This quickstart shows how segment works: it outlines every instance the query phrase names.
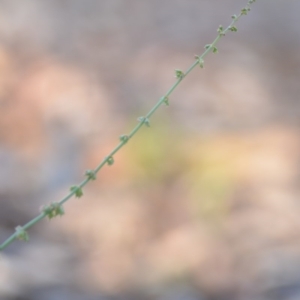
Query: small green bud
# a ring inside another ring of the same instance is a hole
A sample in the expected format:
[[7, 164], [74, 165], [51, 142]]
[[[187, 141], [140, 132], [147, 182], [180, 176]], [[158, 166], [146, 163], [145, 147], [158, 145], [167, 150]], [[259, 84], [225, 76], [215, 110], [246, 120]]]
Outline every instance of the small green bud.
[[241, 15], [247, 15], [248, 11], [250, 11], [250, 8], [248, 7], [244, 8], [241, 10]]
[[17, 234], [17, 236], [16, 236], [19, 240], [26, 241], [26, 242], [29, 241], [29, 236], [26, 230], [21, 226], [17, 226], [15, 229]]
[[237, 28], [238, 27], [232, 26], [228, 29], [233, 32], [237, 32]]
[[200, 67], [200, 68], [204, 68], [204, 60], [197, 55], [196, 54], [195, 58], [197, 61]]
[[184, 76], [184, 72], [182, 70], [176, 69], [175, 72], [175, 77], [179, 79], [182, 79]]
[[222, 25], [220, 25], [217, 30], [217, 32], [218, 32], [220, 36], [225, 36], [225, 34], [223, 30], [224, 30]]
[[211, 44], [207, 44], [207, 46], [206, 44], [204, 48], [207, 49], [211, 48], [212, 45]]
[[90, 180], [96, 180], [96, 174], [94, 170], [86, 170], [85, 174], [88, 178]]
[[147, 118], [143, 117], [139, 117], [137, 120], [142, 123], [146, 125], [148, 127], [150, 127], [150, 120]]
[[51, 219], [55, 217], [60, 215], [60, 216], [65, 214], [63, 207], [57, 202], [53, 203], [51, 203], [51, 204], [45, 207], [44, 207], [42, 211], [47, 215], [49, 219]]
[[218, 51], [217, 47], [214, 46], [212, 52], [214, 53], [218, 53]]
[[169, 98], [166, 96], [165, 96], [161, 98], [161, 101], [163, 101], [163, 103], [167, 106], [171, 105], [169, 103]]
[[230, 17], [234, 20], [236, 20], [237, 19], [237, 15], [233, 15]]
[[106, 159], [108, 160], [106, 160], [108, 165], [110, 166], [114, 164], [114, 158], [111, 156]]
[[120, 141], [124, 143], [127, 143], [129, 139], [128, 135], [121, 135], [119, 138]]
[[75, 197], [80, 198], [82, 195], [83, 197], [83, 192], [81, 187], [77, 186], [71, 186], [70, 189], [70, 191], [74, 193]]

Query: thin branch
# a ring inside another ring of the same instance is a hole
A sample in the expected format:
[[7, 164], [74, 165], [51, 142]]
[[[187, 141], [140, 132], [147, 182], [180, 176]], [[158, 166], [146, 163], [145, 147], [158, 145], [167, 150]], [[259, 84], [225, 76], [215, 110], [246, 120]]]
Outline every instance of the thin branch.
[[238, 15], [232, 15], [232, 21], [225, 30], [221, 25], [218, 29], [218, 35], [212, 43], [205, 46], [205, 51], [199, 56], [195, 56], [195, 60], [191, 66], [184, 72], [180, 70], [175, 70], [176, 81], [166, 93], [153, 107], [145, 116], [137, 118], [139, 122], [128, 135], [121, 135], [119, 144], [110, 152], [94, 170], [87, 170], [85, 174], [86, 178], [79, 184], [70, 188], [70, 193], [58, 202], [51, 203], [43, 208], [40, 214], [24, 225], [16, 227], [16, 231], [0, 245], [0, 252], [15, 240], [18, 239], [25, 241], [30, 240], [26, 229], [28, 229], [46, 217], [50, 219], [60, 215], [64, 215], [63, 204], [74, 196], [80, 198], [83, 194], [82, 188], [90, 181], [96, 179], [96, 175], [106, 164], [111, 165], [115, 162], [113, 156], [145, 125], [150, 127], [150, 118], [162, 104], [169, 105], [169, 97], [174, 91], [183, 79], [198, 65], [202, 68], [204, 67], [204, 59], [209, 52], [217, 53], [218, 51], [216, 46], [219, 40], [229, 31], [235, 32], [238, 30], [234, 25], [242, 16], [247, 14], [250, 10], [250, 6], [257, 0], [249, 0], [245, 8], [242, 9]]

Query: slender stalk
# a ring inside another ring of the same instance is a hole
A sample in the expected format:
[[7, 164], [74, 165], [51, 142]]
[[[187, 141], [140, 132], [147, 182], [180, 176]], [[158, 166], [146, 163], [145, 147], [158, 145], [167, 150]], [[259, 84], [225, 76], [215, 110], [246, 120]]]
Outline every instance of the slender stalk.
[[28, 235], [26, 231], [28, 229], [46, 217], [50, 219], [59, 215], [63, 215], [64, 213], [62, 205], [74, 196], [79, 198], [83, 195], [82, 188], [90, 181], [96, 179], [96, 175], [106, 164], [110, 165], [113, 164], [113, 156], [144, 126], [142, 125], [150, 126], [149, 118], [153, 115], [162, 104], [168, 105], [169, 97], [174, 91], [183, 79], [198, 65], [203, 69], [204, 59], [209, 52], [217, 53], [216, 43], [229, 31], [238, 31], [234, 25], [240, 18], [242, 15], [246, 15], [250, 10], [250, 5], [254, 3], [257, 0], [249, 0], [245, 8], [242, 9], [239, 15], [232, 16], [232, 21], [225, 30], [221, 25], [218, 30], [218, 34], [214, 41], [210, 44], [205, 46], [206, 50], [200, 56], [196, 56], [195, 60], [189, 68], [184, 72], [176, 69], [176, 73], [177, 80], [166, 93], [150, 110], [144, 117], [138, 118], [139, 122], [128, 135], [121, 135], [119, 143], [102, 161], [95, 169], [86, 171], [87, 178], [82, 181], [81, 183], [76, 186], [71, 187], [70, 193], [58, 202], [51, 204], [43, 209], [41, 213], [23, 226], [18, 226], [15, 233], [5, 240], [0, 246], [0, 252], [16, 239], [20, 239], [28, 242]]

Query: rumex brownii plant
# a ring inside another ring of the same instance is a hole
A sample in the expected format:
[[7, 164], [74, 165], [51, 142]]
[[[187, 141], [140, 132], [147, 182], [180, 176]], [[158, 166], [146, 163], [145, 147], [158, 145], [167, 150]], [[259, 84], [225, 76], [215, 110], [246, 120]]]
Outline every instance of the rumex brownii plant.
[[250, 10], [250, 6], [257, 0], [249, 0], [246, 6], [242, 9], [238, 15], [233, 15], [232, 20], [228, 27], [225, 28], [220, 25], [217, 30], [218, 34], [212, 43], [205, 45], [205, 51], [200, 55], [195, 55], [195, 60], [189, 68], [184, 72], [176, 68], [175, 73], [176, 81], [166, 93], [159, 100], [145, 116], [142, 116], [137, 119], [138, 123], [128, 135], [121, 135], [119, 138], [119, 143], [102, 161], [94, 170], [87, 170], [85, 173], [86, 178], [82, 182], [77, 185], [71, 186], [69, 194], [58, 202], [54, 202], [43, 207], [39, 215], [38, 215], [23, 226], [18, 226], [15, 228], [15, 232], [0, 245], [0, 252], [15, 240], [17, 239], [25, 241], [29, 241], [29, 235], [27, 231], [30, 227], [47, 217], [49, 220], [58, 216], [62, 216], [64, 213], [63, 204], [74, 196], [78, 198], [83, 197], [83, 187], [89, 182], [96, 179], [97, 174], [106, 164], [110, 166], [114, 164], [114, 156], [143, 126], [150, 127], [150, 118], [161, 105], [169, 106], [169, 97], [180, 83], [196, 66], [200, 66], [200, 68], [204, 68], [204, 59], [209, 52], [218, 53], [217, 43], [229, 31], [233, 32], [237, 31], [236, 23], [243, 15], [247, 15]]

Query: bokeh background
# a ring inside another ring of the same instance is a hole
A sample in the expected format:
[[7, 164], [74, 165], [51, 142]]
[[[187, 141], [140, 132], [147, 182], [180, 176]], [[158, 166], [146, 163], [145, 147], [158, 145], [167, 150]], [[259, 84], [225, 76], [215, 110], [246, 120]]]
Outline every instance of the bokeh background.
[[[115, 164], [102, 170], [96, 181], [89, 184], [82, 199], [73, 199], [65, 205], [66, 215], [49, 222], [44, 220], [30, 230], [30, 243], [15, 241], [0, 256], [0, 300], [105, 300], [109, 299], [186, 300], [300, 300], [300, 137], [299, 132], [300, 118], [300, 31], [299, 20], [300, 2], [296, 0], [284, 1], [265, 0], [255, 3], [250, 14], [239, 21], [237, 33], [228, 33], [218, 46], [220, 54], [207, 56], [204, 70], [198, 68], [183, 81], [170, 99], [171, 107], [162, 107], [151, 119], [151, 128], [144, 128], [115, 157]], [[94, 168], [117, 143], [119, 135], [128, 133], [135, 124], [137, 117], [146, 113], [174, 82], [174, 69], [186, 69], [192, 62], [195, 54], [201, 54], [204, 46], [215, 38], [218, 25], [229, 25], [231, 15], [240, 12], [247, 0], [145, 0], [51, 0], [0, 0], [0, 237], [2, 242], [20, 225], [35, 216], [42, 205], [61, 199], [72, 185], [80, 182], [86, 169]]]

